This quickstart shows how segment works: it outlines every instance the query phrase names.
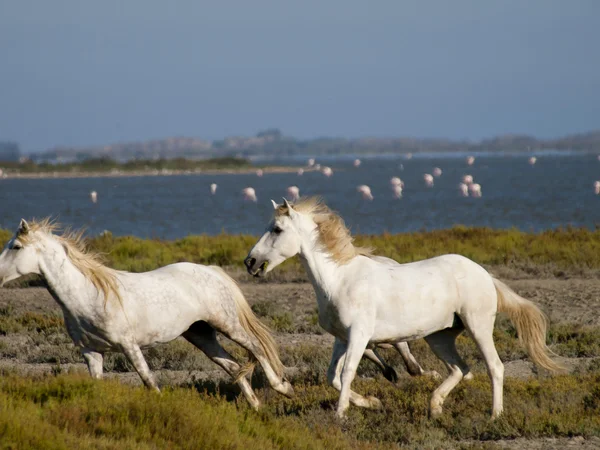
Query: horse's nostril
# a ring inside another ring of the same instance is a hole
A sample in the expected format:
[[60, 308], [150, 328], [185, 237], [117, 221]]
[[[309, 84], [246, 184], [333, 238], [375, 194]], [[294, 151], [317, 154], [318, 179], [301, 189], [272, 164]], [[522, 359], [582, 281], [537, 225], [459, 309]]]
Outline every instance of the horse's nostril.
[[256, 259], [254, 258], [249, 257], [245, 259], [244, 262], [247, 268], [252, 268], [256, 262]]

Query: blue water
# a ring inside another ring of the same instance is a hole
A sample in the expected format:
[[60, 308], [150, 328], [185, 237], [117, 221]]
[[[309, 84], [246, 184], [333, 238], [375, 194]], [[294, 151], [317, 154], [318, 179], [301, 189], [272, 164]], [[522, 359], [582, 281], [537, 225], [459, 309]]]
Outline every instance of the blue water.
[[[271, 198], [280, 201], [289, 185], [298, 185], [302, 195], [322, 195], [331, 207], [340, 212], [354, 232], [373, 234], [448, 228], [458, 224], [539, 231], [569, 225], [595, 228], [600, 222], [600, 196], [594, 195], [593, 182], [600, 179], [600, 163], [595, 156], [564, 153], [540, 154], [534, 167], [527, 164], [527, 156], [478, 156], [473, 167], [467, 167], [463, 155], [416, 155], [410, 160], [394, 157], [364, 159], [358, 170], [351, 166], [351, 158], [323, 161], [334, 169], [334, 175], [329, 179], [319, 173], [291, 174], [266, 174], [260, 178], [253, 174], [235, 175], [195, 175], [73, 179], [0, 180], [0, 228], [15, 229], [20, 218], [55, 216], [63, 223], [77, 227], [86, 226], [92, 235], [108, 229], [115, 234], [171, 239], [193, 234], [243, 233], [260, 234], [272, 214]], [[464, 198], [459, 195], [457, 186], [463, 174], [471, 174], [482, 187], [483, 198]], [[399, 176], [405, 183], [403, 199], [394, 199], [389, 184], [391, 176]], [[423, 176], [437, 166], [444, 171], [433, 188], [425, 188]], [[369, 184], [375, 197], [372, 202], [364, 201], [356, 191], [358, 184]], [[244, 202], [240, 191], [247, 186], [255, 187], [259, 203]], [[98, 204], [91, 203], [88, 193], [93, 190], [98, 191]], [[209, 195], [209, 184], [218, 183], [216, 196]], [[297, 160], [282, 160], [283, 164], [301, 163]]]

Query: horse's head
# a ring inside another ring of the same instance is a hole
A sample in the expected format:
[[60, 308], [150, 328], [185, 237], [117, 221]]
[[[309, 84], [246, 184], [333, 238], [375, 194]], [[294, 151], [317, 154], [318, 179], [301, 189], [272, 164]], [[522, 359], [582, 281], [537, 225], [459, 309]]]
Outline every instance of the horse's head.
[[314, 222], [307, 216], [296, 211], [288, 201], [284, 199], [284, 204], [279, 205], [272, 200], [275, 211], [275, 215], [267, 227], [267, 230], [251, 250], [244, 262], [249, 273], [257, 277], [270, 271], [287, 259], [294, 256], [300, 252], [303, 231], [316, 228]]
[[41, 232], [32, 229], [26, 221], [22, 219], [14, 236], [8, 242], [0, 255], [0, 286], [7, 282], [28, 274], [40, 274], [39, 257], [38, 247], [39, 241], [37, 234]]

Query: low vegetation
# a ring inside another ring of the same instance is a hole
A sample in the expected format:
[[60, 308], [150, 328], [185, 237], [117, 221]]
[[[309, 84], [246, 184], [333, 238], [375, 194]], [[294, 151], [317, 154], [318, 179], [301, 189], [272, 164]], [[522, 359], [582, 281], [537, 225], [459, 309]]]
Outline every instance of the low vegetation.
[[[581, 274], [600, 269], [600, 230], [589, 230], [581, 228], [569, 228], [546, 231], [539, 233], [528, 233], [513, 229], [507, 230], [495, 230], [487, 228], [456, 227], [448, 230], [370, 236], [362, 235], [356, 237], [356, 244], [372, 247], [376, 253], [404, 263], [448, 253], [459, 253], [483, 265], [502, 265], [536, 273], [541, 271], [553, 276], [563, 276], [565, 272]], [[196, 235], [172, 241], [153, 239], [142, 239], [131, 236], [117, 237], [107, 232], [89, 239], [90, 247], [105, 254], [109, 266], [119, 269], [137, 272], [151, 270], [170, 263], [185, 261], [243, 268], [243, 260], [258, 238], [254, 236], [221, 234], [216, 236]], [[296, 258], [285, 262], [272, 277], [298, 276], [300, 265]], [[0, 240], [5, 243], [14, 232], [0, 229]]]

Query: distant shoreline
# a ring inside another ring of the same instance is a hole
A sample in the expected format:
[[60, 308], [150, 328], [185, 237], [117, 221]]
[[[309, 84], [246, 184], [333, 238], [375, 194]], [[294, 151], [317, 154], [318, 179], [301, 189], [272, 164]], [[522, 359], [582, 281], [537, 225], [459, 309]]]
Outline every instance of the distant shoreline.
[[[263, 167], [232, 169], [183, 170], [153, 170], [127, 171], [91, 172], [56, 172], [4, 173], [1, 179], [54, 179], [87, 178], [109, 178], [132, 177], [159, 176], [198, 175], [218, 175], [255, 174], [258, 170], [262, 170], [265, 175], [271, 173], [296, 173], [300, 167], [282, 166], [270, 166]], [[316, 169], [307, 168], [302, 168], [306, 172], [313, 171]]]

